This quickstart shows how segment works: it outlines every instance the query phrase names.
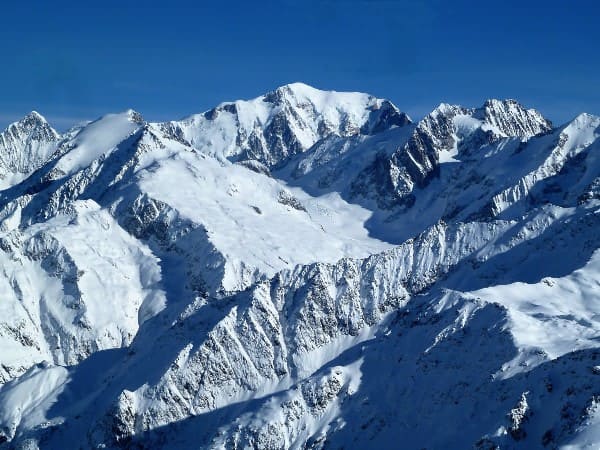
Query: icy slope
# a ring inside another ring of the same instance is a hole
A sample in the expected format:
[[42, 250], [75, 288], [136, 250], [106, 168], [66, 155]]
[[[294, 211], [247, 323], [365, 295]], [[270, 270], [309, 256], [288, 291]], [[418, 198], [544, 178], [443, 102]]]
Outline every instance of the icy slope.
[[107, 116], [64, 135], [49, 160], [21, 182], [0, 192], [0, 284], [4, 299], [0, 306], [0, 448], [66, 448], [77, 442], [81, 448], [396, 448], [401, 441], [409, 448], [596, 448], [600, 442], [599, 263], [600, 161], [598, 155], [600, 118], [584, 114], [559, 128], [512, 100], [491, 100], [478, 108], [443, 105], [414, 125], [392, 105], [364, 94], [325, 92], [294, 83], [254, 100], [228, 103], [185, 121], [151, 125], [133, 110]]

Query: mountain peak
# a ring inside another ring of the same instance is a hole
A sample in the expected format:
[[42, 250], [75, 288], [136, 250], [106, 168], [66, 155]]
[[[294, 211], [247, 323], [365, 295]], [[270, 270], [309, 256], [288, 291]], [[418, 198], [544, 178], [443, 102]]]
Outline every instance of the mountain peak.
[[473, 116], [496, 129], [501, 135], [510, 136], [530, 137], [538, 134], [542, 134], [548, 132], [552, 129], [552, 123], [547, 119], [538, 111], [534, 109], [528, 109], [514, 99], [507, 99], [503, 100], [493, 99], [488, 99], [482, 107], [475, 109]]
[[447, 116], [449, 117], [454, 116], [461, 113], [463, 113], [467, 110], [465, 108], [459, 105], [455, 105], [443, 102], [441, 103], [428, 114], [424, 119], [425, 121], [429, 117]]
[[600, 116], [599, 116], [585, 112], [578, 114], [573, 120], [573, 121], [582, 122], [596, 121], [600, 119]]
[[19, 120], [10, 124], [2, 134], [5, 138], [9, 134], [15, 136], [19, 136], [24, 139], [27, 137], [40, 140], [55, 140], [59, 138], [59, 133], [54, 130], [49, 124], [45, 117], [36, 111], [34, 110], [24, 116]]
[[140, 125], [145, 123], [145, 119], [143, 118], [142, 114], [130, 108], [130, 109], [126, 110], [125, 113], [128, 117], [128, 119], [132, 122]]
[[364, 94], [356, 91], [339, 91], [327, 89], [321, 89], [300, 81], [296, 81], [282, 85], [269, 92], [281, 91], [282, 92], [290, 92], [298, 94], [302, 94], [306, 95], [322, 93], [353, 93]]
[[58, 137], [58, 133], [52, 128], [50, 126], [44, 116], [34, 110], [33, 110], [27, 114], [20, 119], [8, 125], [7, 130], [6, 128], [5, 133], [11, 130], [18, 133], [27, 133], [36, 128], [42, 127], [50, 134], [52, 134]]
[[274, 91], [290, 92], [297, 93], [308, 93], [325, 92], [325, 91], [314, 87], [305, 83], [301, 82], [294, 82], [285, 84], [276, 88]]
[[[34, 112], [0, 136], [0, 448], [69, 448], [73, 441], [85, 448], [220, 448], [313, 447], [392, 448], [400, 441], [412, 448], [557, 448], [586, 441], [598, 448], [600, 354], [598, 284], [600, 277], [600, 158], [600, 118], [585, 114], [542, 138], [523, 138], [549, 126], [539, 114], [511, 100], [489, 100], [477, 109], [443, 103], [416, 125], [402, 126], [409, 119], [390, 102], [367, 94], [328, 92], [295, 83], [273, 90], [273, 102], [257, 99], [228, 103], [180, 122], [147, 125], [134, 109], [106, 115], [54, 141], [36, 138], [48, 125]], [[419, 404], [419, 414], [397, 405]]]
[[33, 120], [40, 122], [47, 123], [47, 121], [44, 116], [43, 116], [38, 112], [34, 110], [33, 110], [25, 116], [24, 115], [24, 119], [28, 119]]
[[0, 133], [0, 172], [4, 175], [10, 173], [17, 174], [27, 174], [41, 166], [49, 157], [55, 149], [60, 136], [48, 123], [44, 117], [36, 111], [32, 111], [19, 120], [9, 125], [6, 130]]
[[503, 99], [490, 98], [486, 100], [482, 106], [475, 109], [478, 111], [482, 111], [488, 114], [508, 114], [518, 112], [524, 112], [535, 113], [541, 116], [539, 112], [533, 109], [528, 109], [516, 100], [511, 98]]
[[163, 131], [173, 138], [190, 144], [197, 149], [219, 157], [235, 161], [256, 160], [270, 167], [282, 164], [290, 156], [304, 152], [323, 139], [334, 136], [345, 137], [376, 134], [392, 127], [408, 125], [412, 121], [388, 100], [380, 99], [365, 93], [351, 92], [324, 91], [299, 82], [281, 86], [263, 95], [250, 100], [241, 100], [223, 103], [205, 113], [192, 116], [182, 121], [159, 124]]
[[517, 106], [522, 107], [522, 106], [517, 100], [509, 98], [505, 99], [502, 99], [490, 98], [485, 101], [483, 106], [486, 107], [490, 107], [494, 108], [497, 107], [501, 107], [509, 105], [513, 105]]
[[598, 116], [583, 112], [579, 114], [573, 119], [563, 126], [563, 130], [577, 130], [590, 129], [595, 131], [600, 125], [600, 116]]
[[286, 99], [293, 103], [298, 103], [302, 104], [307, 102], [312, 104], [319, 108], [325, 107], [329, 104], [336, 104], [343, 103], [346, 108], [349, 104], [358, 102], [362, 103], [375, 104], [377, 100], [382, 100], [368, 94], [359, 92], [327, 90], [322, 90], [301, 82], [295, 82], [280, 86], [258, 98], [266, 102], [278, 104]]

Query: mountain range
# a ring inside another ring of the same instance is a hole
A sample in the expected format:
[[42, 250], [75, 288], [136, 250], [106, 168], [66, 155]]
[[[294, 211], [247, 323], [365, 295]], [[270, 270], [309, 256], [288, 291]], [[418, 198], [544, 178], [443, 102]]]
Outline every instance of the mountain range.
[[514, 100], [489, 100], [477, 108], [443, 103], [416, 123], [388, 100], [361, 93], [326, 92], [295, 82], [252, 100], [229, 102], [182, 120], [153, 123], [134, 110], [107, 115], [59, 134], [38, 112], [32, 112], [0, 133], [0, 449], [128, 448], [229, 449], [455, 448], [460, 449], [599, 448], [600, 432], [600, 117], [583, 113], [560, 127]]

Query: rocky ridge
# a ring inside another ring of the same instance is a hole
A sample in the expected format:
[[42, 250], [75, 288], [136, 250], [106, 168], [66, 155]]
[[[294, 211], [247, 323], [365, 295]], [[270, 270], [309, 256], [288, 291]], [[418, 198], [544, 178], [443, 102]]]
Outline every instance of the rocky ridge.
[[[400, 436], [409, 448], [450, 446], [460, 448], [592, 447], [598, 443], [598, 307], [600, 168], [597, 152], [600, 118], [585, 114], [556, 129], [535, 110], [528, 110], [512, 100], [490, 100], [479, 108], [442, 105], [416, 124], [389, 102], [363, 94], [329, 93], [294, 83], [251, 101], [228, 103], [180, 122], [148, 123], [135, 111], [109, 115], [60, 137], [49, 132], [52, 149], [38, 167], [0, 192], [0, 285], [4, 294], [0, 324], [0, 441], [8, 448], [63, 448], [67, 442], [79, 442], [82, 448], [394, 448]], [[2, 135], [21, 136], [8, 153], [25, 148], [29, 134], [12, 131]], [[44, 120], [32, 115], [34, 122], [43, 128]]]

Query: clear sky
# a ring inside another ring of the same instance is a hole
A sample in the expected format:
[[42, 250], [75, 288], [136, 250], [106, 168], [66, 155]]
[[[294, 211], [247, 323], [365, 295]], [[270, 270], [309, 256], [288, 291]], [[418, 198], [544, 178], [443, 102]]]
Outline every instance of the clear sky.
[[584, 111], [600, 115], [600, 1], [521, 0], [517, 1], [442, 1], [412, 2], [384, 0], [296, 1], [196, 1], [142, 2], [105, 0], [92, 2], [32, 1], [3, 3], [0, 21], [0, 124], [2, 128], [34, 108], [44, 115], [59, 129], [64, 129], [78, 121], [95, 118], [105, 113], [135, 108], [149, 120], [175, 119], [211, 108], [222, 101], [255, 97], [280, 85], [299, 80], [322, 89], [364, 91], [388, 99], [417, 119], [443, 101], [477, 107], [487, 98], [516, 98], [527, 106], [536, 107], [558, 124]]

